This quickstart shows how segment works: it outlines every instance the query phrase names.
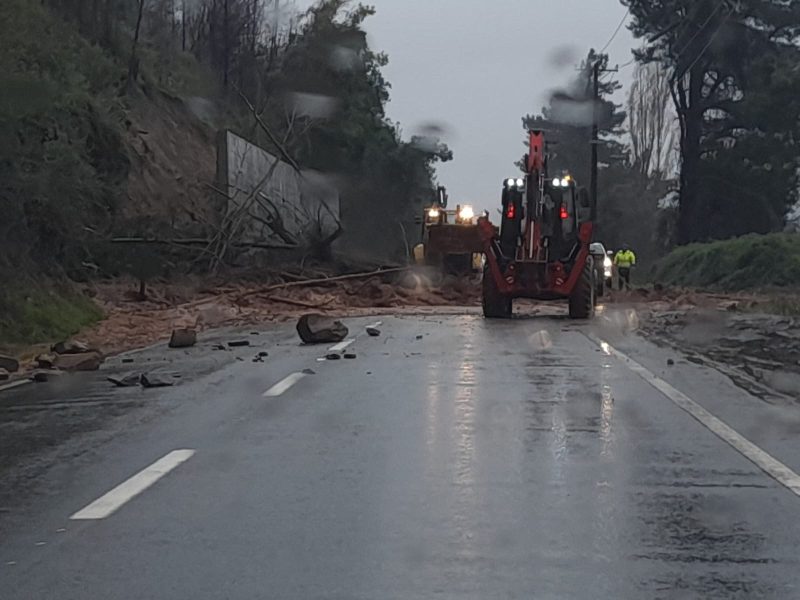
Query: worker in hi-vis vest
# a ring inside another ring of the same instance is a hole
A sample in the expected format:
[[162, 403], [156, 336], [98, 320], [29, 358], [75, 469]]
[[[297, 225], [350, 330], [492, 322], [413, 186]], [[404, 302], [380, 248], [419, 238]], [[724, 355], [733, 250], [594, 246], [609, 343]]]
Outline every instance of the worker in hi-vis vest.
[[622, 249], [617, 252], [614, 259], [614, 263], [617, 269], [619, 289], [622, 290], [623, 286], [630, 289], [630, 280], [631, 270], [636, 264], [636, 257], [634, 253], [630, 248], [628, 244], [623, 244]]

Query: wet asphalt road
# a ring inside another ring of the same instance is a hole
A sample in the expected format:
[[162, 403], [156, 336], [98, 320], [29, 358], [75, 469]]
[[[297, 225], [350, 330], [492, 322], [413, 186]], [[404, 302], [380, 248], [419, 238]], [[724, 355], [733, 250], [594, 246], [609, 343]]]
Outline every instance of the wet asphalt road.
[[[230, 352], [212, 352], [206, 343], [188, 351], [146, 350], [124, 365], [116, 358], [107, 370], [136, 369], [146, 363], [182, 374], [178, 386], [156, 390], [112, 389], [103, 382], [104, 372], [0, 392], [0, 447], [4, 452], [0, 483], [0, 599], [214, 599], [601, 598], [800, 598], [800, 499], [586, 334], [609, 342], [793, 470], [800, 470], [800, 410], [791, 405], [764, 404], [720, 376], [631, 334], [636, 316], [620, 311], [583, 326], [552, 317], [488, 323], [476, 315], [382, 317], [382, 336], [372, 339], [361, 332], [376, 319], [349, 319], [357, 359], [320, 362], [327, 348], [299, 346], [289, 325], [249, 338], [255, 346]], [[194, 455], [103, 519], [73, 521], [69, 517], [175, 449], [193, 449]], [[263, 364], [250, 361], [261, 348], [271, 353]], [[275, 386], [297, 372], [291, 384]]]

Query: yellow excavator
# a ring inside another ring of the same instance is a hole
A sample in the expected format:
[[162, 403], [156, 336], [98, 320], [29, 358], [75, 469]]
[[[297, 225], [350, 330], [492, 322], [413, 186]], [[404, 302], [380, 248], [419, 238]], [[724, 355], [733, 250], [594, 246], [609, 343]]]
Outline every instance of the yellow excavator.
[[434, 203], [425, 209], [421, 220], [423, 228], [422, 241], [414, 250], [415, 260], [418, 264], [424, 264], [437, 267], [450, 274], [464, 275], [481, 270], [483, 245], [478, 232], [477, 219], [472, 206], [467, 204], [459, 205], [453, 210], [447, 210], [448, 198], [446, 188], [439, 185]]

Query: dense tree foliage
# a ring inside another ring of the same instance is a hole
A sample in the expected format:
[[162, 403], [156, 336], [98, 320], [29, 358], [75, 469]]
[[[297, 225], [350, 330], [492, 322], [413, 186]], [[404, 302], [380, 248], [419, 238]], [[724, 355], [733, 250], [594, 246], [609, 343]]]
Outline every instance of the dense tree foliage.
[[670, 73], [670, 87], [680, 126], [680, 146], [681, 160], [678, 241], [683, 243], [746, 233], [776, 231], [783, 227], [787, 208], [797, 200], [798, 154], [800, 73], [796, 68], [800, 55], [796, 43], [800, 27], [800, 4], [776, 0], [622, 0], [631, 9], [633, 32], [647, 42], [637, 57], [644, 63], [657, 62]]
[[[362, 23], [374, 10], [340, 0], [322, 0], [303, 14], [286, 13], [278, 0], [44, 0], [40, 3], [9, 0], [0, 6], [0, 201], [3, 239], [20, 238], [15, 248], [36, 260], [46, 256], [53, 265], [79, 265], [87, 259], [84, 240], [91, 235], [97, 240], [111, 230], [119, 202], [124, 202], [128, 162], [124, 128], [131, 126], [126, 114], [139, 102], [160, 90], [175, 96], [201, 96], [214, 105], [215, 124], [232, 129], [299, 166], [333, 174], [341, 193], [343, 215], [362, 215], [367, 233], [374, 229], [376, 245], [390, 246], [395, 255], [409, 246], [414, 215], [433, 194], [433, 163], [451, 158], [450, 151], [435, 140], [402, 141], [400, 129], [384, 114], [390, 87], [380, 71], [388, 59], [368, 46]], [[246, 106], [252, 104], [263, 127]]]

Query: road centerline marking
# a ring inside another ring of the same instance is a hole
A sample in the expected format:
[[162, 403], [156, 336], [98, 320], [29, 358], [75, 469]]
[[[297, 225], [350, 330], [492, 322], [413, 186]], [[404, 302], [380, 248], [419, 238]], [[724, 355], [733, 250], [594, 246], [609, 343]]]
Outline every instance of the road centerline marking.
[[686, 395], [619, 350], [591, 334], [584, 334], [591, 340], [600, 346], [605, 353], [616, 358], [696, 420], [771, 477], [796, 495], [800, 497], [800, 476], [789, 467], [759, 447]]
[[170, 452], [147, 467], [134, 475], [82, 509], [72, 515], [70, 520], [97, 520], [106, 518], [132, 499], [150, 487], [167, 474], [194, 455], [195, 450], [189, 449], [179, 449]]
[[330, 352], [339, 352], [345, 349], [355, 342], [357, 340], [354, 338], [349, 338], [332, 346], [327, 350]]
[[306, 373], [300, 372], [296, 372], [289, 375], [269, 388], [263, 393], [263, 397], [275, 397], [280, 396], [302, 379], [306, 377]]

